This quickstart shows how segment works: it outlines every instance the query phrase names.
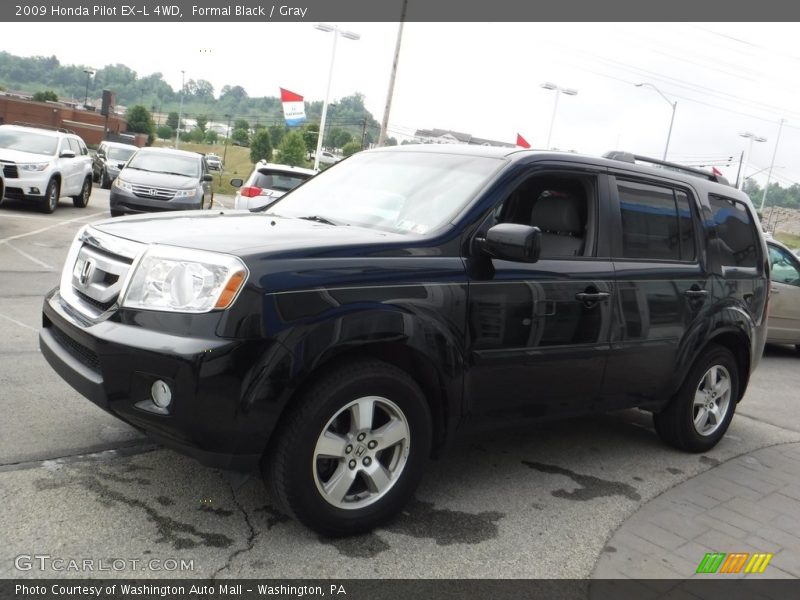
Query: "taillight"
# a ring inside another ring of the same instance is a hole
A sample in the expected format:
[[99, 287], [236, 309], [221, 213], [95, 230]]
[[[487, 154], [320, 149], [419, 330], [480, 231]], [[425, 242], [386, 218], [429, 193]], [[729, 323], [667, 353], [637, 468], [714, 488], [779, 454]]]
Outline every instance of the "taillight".
[[247, 186], [240, 189], [240, 195], [247, 197], [252, 197], [259, 196], [263, 189], [255, 186]]

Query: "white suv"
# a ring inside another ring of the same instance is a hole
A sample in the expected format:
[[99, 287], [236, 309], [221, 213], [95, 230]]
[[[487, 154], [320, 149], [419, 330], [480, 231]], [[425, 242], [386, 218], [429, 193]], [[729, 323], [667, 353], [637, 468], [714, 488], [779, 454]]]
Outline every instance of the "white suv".
[[54, 131], [31, 126], [9, 125], [0, 125], [0, 165], [3, 173], [5, 189], [0, 201], [10, 199], [36, 202], [44, 212], [53, 213], [62, 194], [71, 197], [75, 206], [81, 208], [87, 206], [92, 190], [92, 161], [85, 143], [77, 135], [61, 130]]
[[234, 208], [255, 211], [263, 210], [285, 194], [312, 177], [316, 174], [314, 170], [286, 165], [270, 163], [263, 160], [256, 164], [254, 170], [245, 182], [238, 178], [230, 180], [233, 187], [239, 188], [234, 199]]

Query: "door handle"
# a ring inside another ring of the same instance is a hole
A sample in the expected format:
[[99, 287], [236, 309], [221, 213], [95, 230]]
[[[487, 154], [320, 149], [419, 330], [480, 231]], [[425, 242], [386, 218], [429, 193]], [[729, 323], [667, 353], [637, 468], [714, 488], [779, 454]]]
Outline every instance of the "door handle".
[[584, 292], [576, 293], [575, 297], [578, 301], [585, 302], [595, 302], [605, 300], [610, 296], [609, 292], [599, 292]]
[[708, 290], [702, 289], [687, 289], [684, 293], [688, 298], [693, 299], [701, 299], [705, 298], [708, 294]]

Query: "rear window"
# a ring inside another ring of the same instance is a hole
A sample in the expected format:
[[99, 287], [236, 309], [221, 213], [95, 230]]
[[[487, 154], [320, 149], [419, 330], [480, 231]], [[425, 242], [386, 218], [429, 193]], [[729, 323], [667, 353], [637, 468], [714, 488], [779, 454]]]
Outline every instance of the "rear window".
[[747, 267], [757, 267], [760, 257], [758, 237], [755, 223], [746, 205], [742, 202], [721, 196], [710, 194], [709, 201], [712, 211], [717, 233], [715, 244], [718, 248], [722, 266]]
[[268, 189], [285, 192], [293, 189], [311, 177], [311, 174], [297, 173], [289, 173], [281, 171], [266, 169], [261, 169], [255, 173], [252, 185], [264, 189]]

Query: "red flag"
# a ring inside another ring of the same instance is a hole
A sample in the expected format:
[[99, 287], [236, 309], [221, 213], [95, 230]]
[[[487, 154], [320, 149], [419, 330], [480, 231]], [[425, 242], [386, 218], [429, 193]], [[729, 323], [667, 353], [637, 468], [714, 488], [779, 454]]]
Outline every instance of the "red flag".
[[304, 98], [300, 95], [290, 91], [283, 88], [279, 88], [281, 92], [281, 102], [303, 102]]
[[529, 148], [531, 147], [529, 143], [519, 134], [517, 134], [517, 136], [516, 145], [521, 147], [524, 148]]
[[721, 171], [716, 168], [717, 167], [712, 166], [712, 174], [717, 176], [721, 176], [723, 175]]

